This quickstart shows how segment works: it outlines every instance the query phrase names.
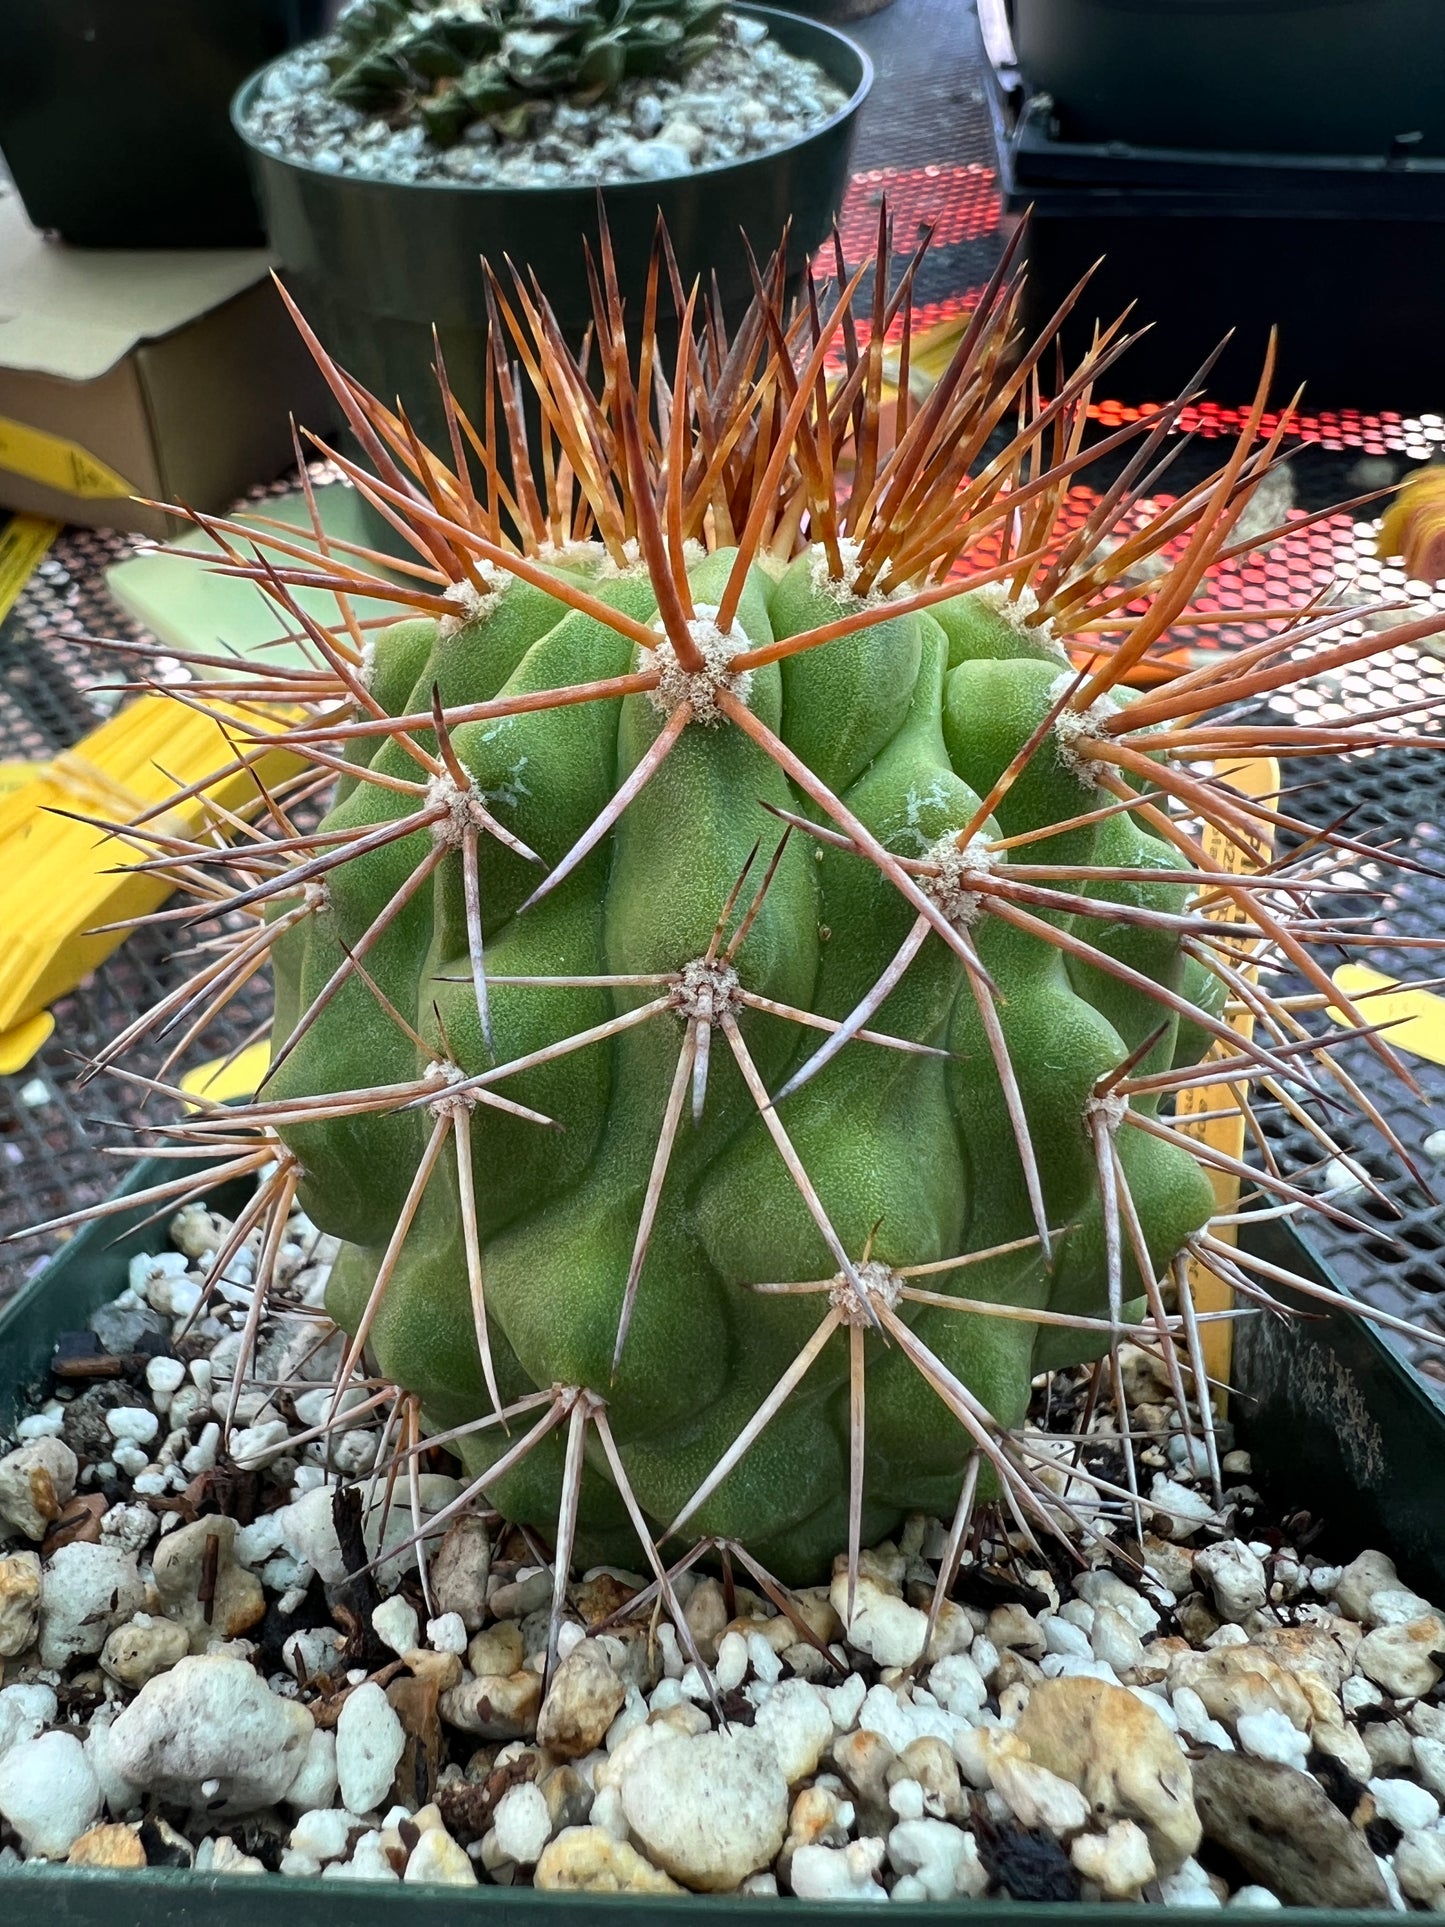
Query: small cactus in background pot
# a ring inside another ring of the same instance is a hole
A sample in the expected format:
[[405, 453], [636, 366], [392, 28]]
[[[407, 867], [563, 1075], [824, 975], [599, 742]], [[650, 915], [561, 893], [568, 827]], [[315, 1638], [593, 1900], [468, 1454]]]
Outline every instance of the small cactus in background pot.
[[[261, 582], [311, 648], [312, 666], [193, 686], [192, 699], [279, 709], [302, 773], [263, 797], [243, 840], [155, 844], [182, 884], [234, 913], [202, 976], [103, 1055], [162, 1020], [202, 1025], [270, 954], [277, 987], [272, 1069], [252, 1102], [196, 1109], [174, 1136], [263, 1181], [231, 1240], [260, 1235], [262, 1280], [294, 1199], [343, 1243], [328, 1300], [368, 1399], [394, 1402], [402, 1441], [448, 1443], [490, 1505], [555, 1537], [560, 1590], [572, 1554], [649, 1562], [667, 1598], [671, 1560], [725, 1547], [765, 1584], [815, 1579], [917, 1510], [955, 1519], [945, 1588], [976, 1499], [1088, 1528], [1090, 1512], [1139, 1513], [1128, 1441], [1115, 1480], [1078, 1462], [1066, 1499], [1023, 1419], [1036, 1373], [1092, 1359], [1118, 1384], [1118, 1339], [1141, 1332], [1179, 1392], [1206, 1382], [1190, 1264], [1261, 1303], [1275, 1277], [1211, 1230], [1212, 1176], [1245, 1168], [1186, 1127], [1187, 1099], [1208, 1084], [1300, 1102], [1360, 1014], [1316, 956], [1370, 940], [1331, 916], [1320, 878], [1364, 847], [1229, 783], [1241, 760], [1366, 748], [1382, 738], [1372, 719], [1299, 729], [1239, 722], [1238, 705], [1428, 633], [1441, 619], [1368, 633], [1317, 607], [1169, 681], [1159, 671], [1210, 570], [1280, 533], [1241, 536], [1239, 521], [1276, 461], [1288, 417], [1260, 438], [1269, 371], [1220, 470], [1172, 499], [1153, 493], [1189, 394], [1084, 447], [1092, 392], [1128, 341], [1116, 326], [1047, 394], [1052, 343], [1016, 348], [1017, 286], [1007, 256], [926, 397], [901, 378], [885, 436], [882, 367], [889, 330], [906, 371], [913, 266], [892, 286], [884, 224], [869, 310], [855, 313], [860, 270], [785, 313], [776, 261], [734, 335], [686, 297], [677, 360], [627, 338], [605, 235], [596, 279], [596, 370], [589, 382], [534, 290], [497, 288], [486, 424], [464, 418], [438, 365], [450, 446], [427, 452], [400, 416], [350, 383], [307, 332], [367, 461], [339, 461], [414, 552], [400, 576], [316, 532], [316, 549], [209, 518], [227, 572]], [[543, 434], [529, 449], [503, 329], [535, 393]], [[1309, 988], [1284, 1002], [1257, 981], [1265, 958], [1285, 959]], [[296, 586], [332, 589], [341, 619], [324, 627], [293, 598]], [[1270, 1163], [1248, 1182], [1290, 1204], [1306, 1194]], [[1069, 493], [1092, 460], [1111, 464], [1081, 516]], [[298, 827], [296, 804], [336, 785], [319, 828]], [[1260, 854], [1276, 829], [1299, 838], [1297, 856]], [[1217, 1471], [1207, 1396], [1193, 1420]], [[1344, 1028], [1309, 1031], [1307, 1009], [1333, 1009]], [[157, 1196], [195, 1195], [186, 1170]]]
[[722, 0], [446, 0], [438, 6], [422, 0], [360, 0], [337, 21], [337, 50], [329, 56], [332, 96], [347, 105], [403, 123], [415, 117], [437, 144], [450, 145], [475, 121], [486, 120], [503, 133], [516, 135], [525, 129], [531, 107], [539, 101], [568, 96], [591, 101], [610, 93], [625, 77], [680, 76], [717, 44], [714, 30], [723, 11]]

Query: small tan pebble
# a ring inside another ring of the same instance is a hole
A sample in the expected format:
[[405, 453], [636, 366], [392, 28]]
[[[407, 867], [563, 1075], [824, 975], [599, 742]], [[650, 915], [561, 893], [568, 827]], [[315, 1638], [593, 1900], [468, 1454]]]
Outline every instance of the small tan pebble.
[[1222, 1646], [1208, 1652], [1177, 1655], [1168, 1676], [1171, 1692], [1184, 1685], [1196, 1692], [1211, 1717], [1231, 1725], [1243, 1714], [1279, 1711], [1300, 1731], [1309, 1730], [1311, 1706], [1299, 1683], [1263, 1649], [1247, 1644]]
[[1186, 1638], [1170, 1635], [1146, 1641], [1141, 1656], [1130, 1671], [1128, 1683], [1132, 1685], [1147, 1686], [1159, 1684], [1166, 1679], [1176, 1658], [1193, 1650]]
[[1221, 1460], [1221, 1471], [1227, 1476], [1233, 1478], [1249, 1478], [1252, 1474], [1253, 1468], [1251, 1455], [1248, 1451], [1236, 1448], [1224, 1454]]
[[1079, 1789], [1097, 1817], [1134, 1819], [1144, 1828], [1156, 1866], [1163, 1873], [1172, 1873], [1197, 1850], [1202, 1833], [1193, 1798], [1189, 1763], [1165, 1721], [1130, 1690], [1088, 1678], [1062, 1678], [1044, 1681], [1034, 1692], [1017, 1726], [1017, 1738], [1027, 1747], [1033, 1760]]
[[[265, 1612], [265, 1597], [260, 1579], [237, 1562], [233, 1548], [238, 1528], [234, 1519], [220, 1515], [206, 1515], [164, 1537], [155, 1549], [152, 1562], [155, 1581], [166, 1615], [188, 1629], [192, 1654], [204, 1654], [212, 1641], [237, 1639], [261, 1620]], [[201, 1601], [201, 1591], [210, 1591], [209, 1601]]]
[[1209, 1600], [1201, 1593], [1189, 1593], [1180, 1601], [1176, 1611], [1176, 1620], [1186, 1641], [1192, 1646], [1202, 1646], [1220, 1629], [1221, 1621]]
[[1161, 1584], [1180, 1598], [1188, 1593], [1193, 1583], [1193, 1564], [1194, 1556], [1193, 1550], [1147, 1532], [1143, 1541], [1144, 1559], [1149, 1569], [1156, 1574]]
[[480, 1632], [487, 1615], [487, 1593], [491, 1556], [490, 1538], [484, 1521], [472, 1516], [455, 1520], [445, 1532], [430, 1565], [430, 1585], [440, 1613], [458, 1613], [469, 1633]]
[[0, 1459], [0, 1527], [8, 1526], [34, 1542], [42, 1540], [74, 1491], [79, 1468], [76, 1455], [60, 1438], [45, 1435], [18, 1447]]
[[681, 1895], [686, 1890], [649, 1862], [629, 1844], [594, 1826], [567, 1828], [546, 1846], [535, 1869], [534, 1886], [544, 1891], [573, 1891]]
[[1032, 1830], [1042, 1828], [1064, 1841], [1087, 1825], [1091, 1806], [1077, 1786], [1033, 1761], [1002, 1758], [993, 1762], [993, 1787], [1022, 1827]]
[[682, 1701], [649, 1716], [649, 1724], [666, 1726], [685, 1737], [690, 1737], [711, 1729], [712, 1721], [702, 1707], [688, 1701]]
[[1077, 1871], [1086, 1879], [1094, 1882], [1107, 1899], [1134, 1899], [1148, 1882], [1157, 1877], [1147, 1837], [1135, 1821], [1123, 1820], [1111, 1824], [1105, 1833], [1081, 1833], [1071, 1843], [1070, 1856]]
[[888, 1774], [897, 1757], [894, 1748], [880, 1735], [871, 1731], [858, 1730], [842, 1735], [833, 1742], [832, 1757], [836, 1769], [861, 1802], [875, 1808], [887, 1810]]
[[137, 1827], [119, 1824], [102, 1824], [92, 1828], [75, 1840], [67, 1856], [67, 1865], [128, 1869], [141, 1868], [147, 1866], [147, 1857]]
[[160, 1673], [172, 1667], [191, 1651], [191, 1635], [186, 1627], [166, 1618], [138, 1614], [133, 1620], [109, 1633], [101, 1653], [100, 1665], [103, 1672], [122, 1685], [138, 1688]]
[[[1005, 1759], [1028, 1759], [1028, 1747], [1013, 1730], [1004, 1728], [963, 1727], [954, 1729], [953, 1751], [964, 1779], [974, 1790], [985, 1791], [992, 1787], [995, 1763]], [[835, 1745], [835, 1759], [839, 1749]]]
[[889, 1785], [904, 1777], [917, 1782], [923, 1792], [925, 1813], [931, 1817], [953, 1819], [959, 1818], [964, 1808], [961, 1774], [952, 1751], [946, 1742], [934, 1735], [925, 1735], [911, 1742], [888, 1770], [886, 1778]]
[[1393, 1562], [1388, 1556], [1377, 1550], [1367, 1549], [1342, 1569], [1332, 1591], [1332, 1597], [1345, 1617], [1366, 1624], [1370, 1618], [1370, 1602], [1377, 1593], [1398, 1589], [1401, 1583]]
[[723, 1587], [714, 1579], [706, 1577], [694, 1588], [684, 1607], [684, 1619], [704, 1661], [711, 1665], [716, 1659], [718, 1642], [729, 1622]]
[[425, 1807], [432, 1798], [443, 1758], [444, 1744], [439, 1715], [439, 1690], [435, 1681], [404, 1674], [390, 1682], [385, 1690], [387, 1702], [400, 1720], [404, 1737], [403, 1749], [396, 1765], [390, 1797], [410, 1808]]
[[0, 1559], [0, 1659], [15, 1657], [27, 1650], [35, 1641], [38, 1633], [41, 1592], [41, 1566], [39, 1554], [32, 1552], [19, 1552]]
[[583, 1639], [561, 1662], [548, 1688], [539, 1713], [537, 1729], [538, 1744], [561, 1759], [578, 1759], [599, 1747], [625, 1699], [625, 1688], [612, 1668], [603, 1645], [595, 1639]]
[[406, 1859], [403, 1881], [408, 1884], [421, 1883], [472, 1886], [478, 1884], [476, 1871], [466, 1851], [439, 1825], [424, 1829]]
[[985, 1634], [1000, 1652], [1014, 1650], [1036, 1660], [1042, 1657], [1045, 1647], [1043, 1631], [1038, 1622], [1021, 1604], [1014, 1602], [995, 1608], [990, 1614]]
[[547, 1803], [553, 1835], [567, 1828], [585, 1825], [590, 1815], [594, 1797], [593, 1789], [575, 1765], [563, 1764], [546, 1774], [538, 1784]]
[[604, 1570], [595, 1573], [569, 1591], [569, 1601], [589, 1631], [611, 1618], [629, 1603], [642, 1588], [645, 1582], [634, 1578], [625, 1579], [613, 1572]]
[[435, 1684], [439, 1692], [444, 1692], [459, 1684], [465, 1670], [461, 1658], [457, 1653], [435, 1651], [429, 1648], [416, 1648], [402, 1655], [403, 1662], [416, 1677]]
[[1298, 1679], [1314, 1677], [1336, 1693], [1352, 1669], [1363, 1635], [1362, 1629], [1353, 1622], [1331, 1616], [1320, 1621], [1289, 1626], [1279, 1625], [1261, 1628], [1253, 1637], [1252, 1643]]
[[931, 1663], [967, 1651], [975, 1636], [973, 1624], [967, 1613], [954, 1601], [942, 1600], [933, 1634], [928, 1644], [926, 1658]]
[[525, 1648], [520, 1621], [509, 1620], [499, 1622], [481, 1631], [470, 1641], [467, 1652], [467, 1669], [475, 1676], [509, 1675], [521, 1669], [525, 1658]]
[[1432, 1655], [1445, 1649], [1445, 1621], [1433, 1613], [1408, 1623], [1378, 1626], [1361, 1641], [1356, 1658], [1357, 1668], [1394, 1698], [1405, 1699], [1425, 1697], [1441, 1679], [1441, 1669]]
[[542, 1681], [539, 1675], [524, 1668], [509, 1675], [485, 1675], [466, 1680], [441, 1695], [441, 1716], [446, 1723], [483, 1737], [507, 1739], [533, 1735], [540, 1706]]
[[831, 1788], [814, 1785], [803, 1789], [794, 1799], [789, 1813], [788, 1840], [794, 1846], [817, 1843], [840, 1844], [847, 1839], [847, 1824], [842, 1815], [846, 1803], [840, 1794]]
[[1016, 1703], [1021, 1706], [1035, 1686], [1043, 1681], [1044, 1675], [1037, 1664], [1019, 1651], [1009, 1649], [1001, 1653], [997, 1667], [991, 1676], [991, 1682], [1001, 1706], [1005, 1697], [1011, 1695]]

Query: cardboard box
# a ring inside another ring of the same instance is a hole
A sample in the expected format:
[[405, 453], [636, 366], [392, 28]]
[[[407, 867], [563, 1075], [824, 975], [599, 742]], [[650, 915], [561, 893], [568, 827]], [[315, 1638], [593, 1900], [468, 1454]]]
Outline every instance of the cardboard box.
[[130, 498], [139, 496], [221, 511], [255, 482], [271, 480], [292, 464], [289, 417], [324, 431], [335, 417], [331, 401], [269, 278], [271, 258], [262, 250], [150, 251], [78, 250], [45, 238], [30, 226], [13, 191], [0, 182], [0, 506], [64, 521], [166, 536], [178, 525]]

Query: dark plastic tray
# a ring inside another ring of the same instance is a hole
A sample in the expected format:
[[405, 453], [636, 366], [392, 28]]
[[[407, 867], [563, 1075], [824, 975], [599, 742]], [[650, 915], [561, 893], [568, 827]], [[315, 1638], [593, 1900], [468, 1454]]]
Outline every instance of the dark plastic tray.
[[1133, 303], [1133, 324], [1157, 324], [1109, 374], [1113, 399], [1135, 403], [1174, 394], [1231, 329], [1236, 332], [1210, 378], [1213, 393], [1252, 393], [1272, 324], [1280, 330], [1276, 399], [1306, 383], [1308, 406], [1415, 414], [1439, 404], [1439, 358], [1432, 348], [1445, 331], [1445, 159], [1187, 150], [1061, 139], [1048, 96], [1031, 95], [1003, 37], [990, 36], [989, 87], [1000, 188], [1006, 217], [1029, 216], [1024, 328], [1041, 328], [1083, 274], [1100, 264], [1063, 334], [1068, 355], [1085, 351], [1096, 316], [1112, 320]]
[[[1445, 1593], [1445, 1417], [1417, 1375], [1356, 1318], [1333, 1314], [1287, 1325], [1257, 1317], [1241, 1324], [1236, 1347], [1236, 1424], [1256, 1456], [1256, 1483], [1286, 1502], [1317, 1507], [1327, 1497], [1331, 1532], [1345, 1551], [1374, 1546], [1392, 1551], [1406, 1579], [1436, 1599]], [[782, 1915], [824, 1922], [876, 1918], [875, 1908], [862, 1904], [811, 1906], [791, 1900], [567, 1895], [494, 1887], [466, 1890], [355, 1884], [261, 1876], [220, 1878], [169, 1870], [129, 1873], [77, 1870], [31, 1862], [0, 1876], [0, 1907], [27, 1927], [45, 1917], [73, 1927], [252, 1927], [261, 1908], [281, 1904], [292, 1927], [355, 1927], [355, 1922], [442, 1927], [481, 1909], [492, 1927], [588, 1927], [588, 1923], [634, 1921], [674, 1927], [701, 1920], [728, 1927]], [[91, 1312], [123, 1289], [131, 1256], [166, 1246], [164, 1216], [148, 1223], [146, 1206], [84, 1227], [0, 1314], [0, 1428], [45, 1380], [56, 1334], [83, 1327]], [[963, 1914], [982, 1927], [1138, 1927], [1144, 1910], [1133, 1906], [984, 1903], [890, 1905], [888, 1918], [921, 1927]], [[1323, 1283], [1335, 1282], [1288, 1227], [1277, 1222], [1258, 1227], [1250, 1243], [1263, 1254]], [[1393, 1914], [1299, 1909], [1288, 1916], [1299, 1927], [1384, 1927]], [[141, 1190], [175, 1168], [142, 1161], [121, 1189]], [[1218, 1914], [1170, 1908], [1169, 1922], [1218, 1922]]]

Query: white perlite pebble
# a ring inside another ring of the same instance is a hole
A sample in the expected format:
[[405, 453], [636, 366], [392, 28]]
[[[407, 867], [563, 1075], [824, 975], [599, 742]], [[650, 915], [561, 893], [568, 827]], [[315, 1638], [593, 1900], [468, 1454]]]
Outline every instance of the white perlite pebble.
[[1210, 1885], [1204, 1869], [1191, 1857], [1184, 1862], [1178, 1871], [1159, 1880], [1160, 1895], [1166, 1907], [1181, 1907], [1203, 1909], [1220, 1908], [1221, 1902]]
[[0, 1813], [17, 1830], [28, 1854], [50, 1859], [63, 1859], [76, 1839], [97, 1819], [102, 1807], [101, 1790], [80, 1742], [73, 1734], [54, 1732], [13, 1745], [0, 1761]]
[[419, 1623], [417, 1613], [400, 1595], [394, 1595], [379, 1604], [371, 1614], [372, 1627], [382, 1643], [399, 1656], [417, 1649], [419, 1642]]
[[1268, 1581], [1263, 1563], [1245, 1543], [1233, 1538], [1202, 1550], [1196, 1556], [1193, 1569], [1197, 1580], [1207, 1586], [1222, 1618], [1233, 1623], [1243, 1622], [1249, 1613], [1260, 1610], [1265, 1604], [1268, 1596]]
[[0, 1755], [4, 1755], [11, 1747], [33, 1738], [56, 1718], [58, 1707], [57, 1696], [49, 1686], [41, 1683], [18, 1683], [0, 1690]]
[[1236, 1890], [1230, 1897], [1228, 1905], [1232, 1908], [1280, 1909], [1284, 1903], [1269, 1889], [1258, 1885], [1247, 1885]]
[[307, 1855], [320, 1864], [346, 1858], [350, 1833], [363, 1825], [356, 1815], [344, 1809], [311, 1810], [299, 1818], [289, 1837], [289, 1848]]
[[521, 1866], [535, 1866], [551, 1836], [552, 1822], [546, 1799], [534, 1783], [522, 1783], [508, 1788], [495, 1808], [493, 1823], [497, 1850], [505, 1858]]
[[105, 1424], [112, 1437], [135, 1444], [148, 1444], [158, 1436], [160, 1425], [157, 1415], [148, 1408], [123, 1406], [106, 1411]]
[[1438, 1911], [1445, 1910], [1445, 1833], [1429, 1829], [1406, 1832], [1396, 1851], [1395, 1868], [1399, 1884], [1405, 1895]]
[[1146, 1833], [1135, 1822], [1125, 1819], [1110, 1825], [1105, 1833], [1081, 1833], [1071, 1844], [1070, 1855], [1075, 1867], [1085, 1878], [1094, 1881], [1106, 1899], [1136, 1898], [1144, 1885], [1157, 1876]]
[[988, 1697], [986, 1682], [970, 1653], [953, 1654], [936, 1663], [928, 1674], [928, 1686], [935, 1698], [953, 1715], [969, 1720], [982, 1709]]
[[[171, 1670], [149, 1681], [111, 1727], [113, 1762], [126, 1779], [160, 1799], [185, 1806], [203, 1804], [214, 1814], [245, 1813], [270, 1805], [287, 1794], [304, 1761], [315, 1724], [302, 1705], [271, 1693], [249, 1663], [220, 1655], [183, 1657]], [[216, 1781], [214, 1793], [202, 1793], [203, 1783]]]
[[886, 1842], [880, 1838], [863, 1838], [839, 1849], [811, 1843], [798, 1848], [791, 1863], [790, 1878], [794, 1894], [800, 1899], [887, 1902], [890, 1896], [876, 1878], [886, 1850]]
[[910, 1666], [922, 1655], [927, 1634], [927, 1613], [908, 1605], [900, 1596], [889, 1591], [867, 1576], [860, 1576], [856, 1586], [852, 1621], [847, 1622], [848, 1584], [846, 1572], [834, 1578], [830, 1591], [831, 1608], [846, 1622], [848, 1642], [883, 1666]]
[[980, 1861], [975, 1836], [942, 1820], [924, 1817], [903, 1821], [892, 1829], [887, 1838], [887, 1856], [893, 1869], [902, 1876], [913, 1876], [920, 1883], [921, 1897], [938, 1902], [961, 1896], [976, 1897], [987, 1891], [988, 1877]]
[[405, 1744], [405, 1729], [380, 1687], [368, 1681], [348, 1695], [336, 1725], [336, 1767], [343, 1804], [351, 1811], [365, 1814], [378, 1806], [389, 1790]]
[[763, 1739], [791, 1788], [816, 1772], [824, 1751], [833, 1739], [833, 1721], [825, 1698], [811, 1685], [795, 1678], [777, 1684], [757, 1711], [753, 1731]]
[[746, 1676], [748, 1665], [748, 1642], [740, 1632], [734, 1630], [726, 1633], [719, 1642], [714, 1677], [719, 1692], [726, 1693], [738, 1688]]
[[129, 1619], [143, 1604], [145, 1593], [134, 1554], [113, 1546], [75, 1542], [62, 1547], [53, 1554], [43, 1574], [39, 1648], [42, 1665], [62, 1670], [74, 1657], [99, 1653], [111, 1629]]
[[166, 1397], [174, 1394], [184, 1382], [186, 1377], [186, 1367], [180, 1359], [158, 1355], [150, 1360], [146, 1369], [146, 1381], [151, 1393]]
[[312, 1810], [329, 1806], [337, 1791], [335, 1734], [317, 1727], [311, 1734], [300, 1767], [285, 1796], [287, 1804], [300, 1815]]
[[1400, 1828], [1403, 1833], [1433, 1826], [1440, 1819], [1440, 1804], [1433, 1794], [1423, 1787], [1407, 1779], [1377, 1777], [1368, 1781], [1368, 1790], [1374, 1797], [1377, 1814]]
[[1275, 1761], [1304, 1772], [1310, 1751], [1309, 1735], [1295, 1727], [1286, 1714], [1274, 1708], [1239, 1714], [1236, 1720], [1236, 1732], [1243, 1751], [1258, 1758]]
[[622, 1808], [632, 1833], [650, 1860], [684, 1884], [701, 1891], [730, 1891], [750, 1874], [770, 1865], [784, 1840], [789, 1808], [787, 1783], [766, 1743], [744, 1729], [731, 1734], [713, 1731], [644, 1750], [629, 1765], [621, 1781]]
[[[467, 1628], [461, 1615], [456, 1612], [449, 1612], [428, 1620], [426, 1629], [427, 1643], [437, 1653], [454, 1653], [460, 1655], [465, 1653], [468, 1641]], [[579, 1639], [582, 1635], [580, 1628], [576, 1629]]]

